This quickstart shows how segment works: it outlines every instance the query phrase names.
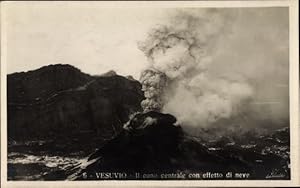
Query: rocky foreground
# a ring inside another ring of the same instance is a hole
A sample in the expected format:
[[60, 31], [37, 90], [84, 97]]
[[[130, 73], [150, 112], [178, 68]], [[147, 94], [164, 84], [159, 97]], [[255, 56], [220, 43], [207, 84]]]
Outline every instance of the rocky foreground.
[[[86, 162], [74, 168], [66, 173], [69, 180], [75, 180], [122, 179], [125, 175], [127, 179], [289, 179], [289, 150], [287, 136], [289, 134], [288, 129], [282, 129], [269, 136], [261, 136], [247, 145], [241, 145], [238, 143], [230, 142], [224, 138], [212, 142], [200, 143], [197, 139], [189, 137], [183, 132], [180, 126], [173, 125], [176, 121], [175, 117], [168, 114], [163, 114], [156, 112], [150, 112], [142, 114], [137, 114], [130, 122], [126, 124], [123, 130], [118, 136], [111, 140], [97, 151], [89, 156]], [[227, 173], [232, 173], [232, 177], [225, 177]], [[117, 174], [110, 174], [113, 172]]]

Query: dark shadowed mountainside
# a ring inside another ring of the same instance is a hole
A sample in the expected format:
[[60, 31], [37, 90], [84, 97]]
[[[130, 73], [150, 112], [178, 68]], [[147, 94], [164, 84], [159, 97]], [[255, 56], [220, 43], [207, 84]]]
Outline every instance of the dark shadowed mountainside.
[[140, 110], [140, 102], [144, 98], [141, 89], [141, 84], [137, 81], [128, 79], [111, 72], [101, 76], [91, 76], [82, 72], [74, 66], [57, 64], [58, 65], [49, 65], [33, 71], [11, 74], [7, 76], [8, 122], [8, 136], [10, 142], [28, 140], [56, 138], [60, 137], [64, 138], [74, 135], [78, 140], [86, 134], [95, 134], [104, 139], [109, 138], [119, 132], [123, 124], [128, 121], [130, 114]]

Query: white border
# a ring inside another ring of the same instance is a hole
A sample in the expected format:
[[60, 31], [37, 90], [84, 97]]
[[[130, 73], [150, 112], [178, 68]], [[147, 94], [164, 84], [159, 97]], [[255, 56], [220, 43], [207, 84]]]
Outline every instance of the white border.
[[275, 187], [300, 186], [299, 163], [300, 150], [299, 104], [299, 37], [298, 14], [298, 0], [283, 0], [281, 1], [138, 1], [125, 1], [86, 2], [80, 1], [66, 2], [35, 2], [32, 3], [42, 3], [46, 6], [55, 3], [60, 5], [77, 6], [84, 6], [89, 5], [100, 6], [104, 8], [154, 8], [197, 7], [289, 7], [290, 49], [290, 96], [290, 117], [291, 151], [291, 180], [197, 180], [178, 180], [150, 181], [146, 180], [140, 181], [123, 180], [111, 181], [78, 181], [74, 182], [64, 181], [53, 181], [49, 182], [41, 181], [37, 182], [23, 181], [7, 181], [7, 119], [6, 82], [6, 34], [6, 29], [5, 8], [8, 4], [15, 3], [24, 3], [28, 4], [33, 2], [1, 2], [1, 78], [1, 162], [1, 187], [26, 187], [30, 188], [37, 187], [97, 187], [101, 186], [108, 187], [120, 186], [131, 187], [135, 186], [142, 187], [154, 187], [152, 186], [167, 187], [173, 186], [182, 187], [190, 187], [197, 186], [214, 187], [219, 186], [230, 187], [235, 186], [250, 187]]

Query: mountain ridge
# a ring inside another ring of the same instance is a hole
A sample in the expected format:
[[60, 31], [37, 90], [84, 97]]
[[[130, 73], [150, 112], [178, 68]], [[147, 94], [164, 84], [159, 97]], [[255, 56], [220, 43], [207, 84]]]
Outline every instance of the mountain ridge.
[[45, 139], [54, 136], [60, 136], [67, 135], [71, 132], [78, 135], [82, 131], [95, 131], [99, 134], [106, 134], [105, 131], [110, 130], [105, 137], [109, 137], [119, 131], [123, 124], [127, 121], [130, 114], [141, 110], [140, 105], [140, 101], [144, 98], [140, 83], [134, 80], [130, 80], [122, 76], [116, 74], [112, 74], [101, 76], [92, 76], [82, 72], [77, 68], [67, 64], [58, 64], [45, 66], [35, 70], [7, 75], [8, 128], [8, 135], [11, 140]]

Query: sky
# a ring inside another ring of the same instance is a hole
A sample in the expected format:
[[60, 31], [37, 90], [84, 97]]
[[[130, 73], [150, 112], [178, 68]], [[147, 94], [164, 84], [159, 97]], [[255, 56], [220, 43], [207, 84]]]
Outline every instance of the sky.
[[63, 6], [44, 6], [41, 4], [29, 6], [16, 3], [7, 7], [7, 34], [8, 42], [7, 46], [8, 50], [7, 58], [8, 66], [8, 73], [31, 70], [46, 65], [60, 63], [73, 65], [85, 72], [91, 74], [100, 74], [113, 69], [120, 74], [131, 75], [138, 77], [141, 69], [145, 67], [147, 61], [144, 55], [137, 47], [137, 42], [145, 37], [148, 30], [160, 20], [165, 14], [164, 10], [144, 9], [108, 9], [90, 6], [85, 7], [73, 6], [71, 4]]
[[[7, 5], [4, 14], [6, 23], [7, 45], [7, 72], [11, 73], [32, 70], [50, 64], [70, 64], [91, 75], [98, 75], [113, 70], [122, 75], [131, 75], [138, 80], [141, 72], [149, 66], [146, 56], [138, 47], [138, 42], [145, 40], [151, 29], [159, 25], [163, 25], [169, 21], [169, 17], [178, 9], [174, 8], [105, 8], [93, 5], [79, 6], [75, 3], [67, 3], [63, 6], [58, 3], [44, 5], [38, 2], [25, 4], [15, 2]], [[213, 55], [213, 62], [209, 68], [210, 75], [234, 77], [241, 74], [249, 79], [252, 85], [256, 88], [255, 92], [257, 105], [266, 103], [271, 104], [270, 112], [273, 116], [288, 117], [288, 102], [289, 40], [288, 8], [229, 8], [225, 11], [233, 15], [229, 18], [228, 29], [224, 35], [219, 37]]]
[[[147, 60], [143, 53], [137, 48], [137, 43], [145, 38], [150, 29], [163, 23], [171, 12], [177, 10], [167, 9], [127, 8], [109, 9], [91, 5], [82, 7], [70, 4], [63, 6], [59, 4], [47, 5], [40, 3], [29, 4], [16, 3], [7, 5], [6, 17], [7, 30], [7, 60], [8, 73], [31, 70], [49, 64], [61, 63], [74, 65], [83, 71], [92, 74], [99, 74], [113, 69], [122, 74], [130, 74], [138, 78], [141, 70], [147, 66]], [[232, 12], [239, 12], [234, 21], [232, 29], [234, 33], [229, 40], [225, 42], [223, 47], [228, 48], [219, 54], [222, 64], [225, 60], [228, 65], [241, 60], [245, 62], [239, 64], [246, 67], [251, 75], [258, 67], [252, 66], [249, 62], [261, 59], [267, 59], [267, 61], [285, 61], [278, 64], [288, 65], [288, 13], [287, 8], [246, 8], [234, 9], [233, 7]], [[227, 53], [230, 49], [232, 53]], [[241, 69], [238, 65], [236, 68]]]

